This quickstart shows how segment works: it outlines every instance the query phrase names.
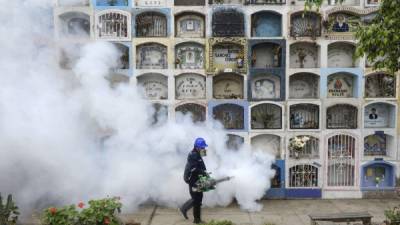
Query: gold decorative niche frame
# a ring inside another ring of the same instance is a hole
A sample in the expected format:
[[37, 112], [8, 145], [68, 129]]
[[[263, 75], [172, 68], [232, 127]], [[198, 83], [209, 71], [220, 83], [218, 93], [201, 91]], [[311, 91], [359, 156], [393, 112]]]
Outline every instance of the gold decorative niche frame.
[[[207, 43], [206, 47], [206, 51], [208, 56], [206, 61], [206, 65], [207, 71], [210, 74], [217, 74], [225, 72], [231, 72], [235, 73], [246, 74], [247, 72], [248, 65], [248, 61], [247, 57], [248, 51], [247, 41], [246, 38], [236, 37], [223, 37], [221, 38], [210, 38]], [[228, 68], [230, 69], [223, 70], [215, 68], [214, 63], [214, 59], [213, 54], [214, 50], [214, 46], [218, 45], [219, 44], [231, 44], [240, 45], [242, 46], [242, 50], [240, 54], [243, 58], [243, 66], [242, 68], [232, 69]]]

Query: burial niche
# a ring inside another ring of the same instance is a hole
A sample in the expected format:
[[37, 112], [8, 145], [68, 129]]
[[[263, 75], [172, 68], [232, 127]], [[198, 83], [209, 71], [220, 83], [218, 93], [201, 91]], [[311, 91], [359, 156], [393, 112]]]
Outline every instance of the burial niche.
[[319, 106], [317, 105], [300, 103], [302, 104], [295, 104], [290, 106], [290, 129], [319, 129]]
[[319, 98], [319, 76], [315, 74], [309, 73], [298, 73], [291, 76], [290, 75], [289, 81], [289, 85], [290, 89], [289, 98], [294, 99], [300, 99]]
[[261, 12], [254, 13], [251, 17], [251, 28], [252, 36], [255, 37], [277, 37], [282, 36], [282, 17], [283, 16], [278, 13], [270, 11], [259, 11]]
[[280, 77], [275, 75], [269, 74], [265, 74], [267, 75], [258, 75], [253, 78], [251, 82], [251, 88], [252, 98], [256, 100], [269, 99], [280, 99], [281, 86]]
[[152, 100], [161, 100], [168, 99], [168, 81], [167, 76], [160, 74], [154, 73], [150, 73], [148, 74], [144, 74], [137, 77], [137, 81], [138, 85], [142, 86], [143, 88], [144, 93], [143, 93], [146, 98]]
[[388, 74], [380, 73], [377, 73], [366, 76], [365, 83], [365, 97], [368, 98], [395, 98], [396, 96], [396, 77]]
[[354, 91], [356, 81], [356, 77], [352, 74], [346, 73], [336, 73], [328, 76], [327, 85], [328, 88], [327, 93], [328, 98], [350, 98], [355, 97], [354, 95], [355, 89]]
[[320, 62], [319, 47], [317, 44], [313, 43], [303, 42], [298, 42], [300, 43], [295, 43], [290, 46], [290, 68], [319, 68], [320, 66]]
[[282, 48], [279, 44], [271, 43], [259, 43], [261, 44], [254, 45], [252, 48], [251, 64], [253, 68], [266, 68], [281, 67], [282, 61]]
[[212, 18], [212, 33], [213, 37], [241, 37], [245, 36], [245, 29], [244, 31], [245, 25], [244, 17], [243, 13], [238, 11], [238, 10], [230, 8], [221, 8], [213, 13]]
[[268, 103], [264, 103], [255, 106], [251, 108], [251, 129], [281, 129], [282, 127], [282, 109], [280, 106], [273, 104]]
[[340, 42], [336, 42], [329, 45], [328, 46], [328, 67], [341, 68], [348, 68], [355, 67], [356, 62], [355, 62], [354, 58], [355, 50], [355, 46], [351, 44], [347, 43]]
[[89, 37], [90, 35], [90, 16], [84, 13], [80, 12], [68, 12], [59, 16], [61, 23], [61, 35], [65, 36], [82, 37]]
[[244, 89], [243, 85], [244, 81], [243, 80], [243, 76], [233, 73], [223, 73], [213, 77], [213, 97], [216, 99], [243, 99]]
[[157, 12], [145, 12], [136, 16], [136, 36], [139, 37], [166, 37], [167, 35], [167, 19], [165, 15], [161, 13]]
[[327, 108], [327, 129], [356, 129], [357, 127], [357, 113], [358, 111], [356, 107], [348, 104], [337, 104]]
[[145, 43], [147, 44], [142, 44], [137, 46], [137, 54], [136, 52], [137, 60], [136, 58], [137, 63], [136, 68], [139, 69], [167, 69], [168, 65], [167, 64], [167, 47], [161, 44], [155, 43]]
[[310, 37], [315, 38], [321, 36], [321, 17], [319, 14], [312, 12], [308, 12], [304, 13], [302, 10], [301, 12], [293, 13], [290, 18], [291, 23], [290, 26], [290, 35], [293, 37]]
[[[198, 104], [192, 103], [188, 103], [180, 105], [175, 109], [176, 112], [180, 112], [181, 114], [185, 116], [189, 114], [192, 120], [192, 122], [202, 122], [206, 120], [206, 108], [203, 106]], [[177, 121], [181, 121], [181, 118], [178, 117], [181, 115], [177, 115]]]
[[184, 12], [186, 13], [179, 14], [175, 17], [175, 21], [176, 37], [185, 38], [200, 38], [204, 37], [205, 33], [205, 20], [204, 15], [191, 12]]
[[191, 73], [185, 73], [179, 75], [175, 77], [175, 89], [176, 87], [175, 95], [176, 99], [180, 100], [185, 99], [204, 99], [206, 96], [206, 80], [205, 76], [199, 74]]
[[364, 127], [367, 128], [394, 128], [396, 123], [396, 108], [394, 105], [386, 103], [380, 102], [378, 103], [374, 103], [367, 105], [364, 109]]
[[241, 106], [236, 104], [226, 103], [225, 104], [221, 104], [214, 107], [213, 110], [213, 114], [214, 118], [222, 123], [225, 129], [244, 129], [244, 108]]
[[184, 43], [178, 44], [175, 49], [176, 60], [175, 64], [177, 69], [203, 69], [204, 67], [204, 48], [205, 47], [200, 44], [192, 42], [186, 42]]

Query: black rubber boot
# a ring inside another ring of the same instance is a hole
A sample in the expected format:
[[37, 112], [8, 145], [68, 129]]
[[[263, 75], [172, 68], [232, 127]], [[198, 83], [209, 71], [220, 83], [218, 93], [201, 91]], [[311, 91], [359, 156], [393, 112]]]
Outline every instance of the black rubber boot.
[[198, 224], [204, 223], [201, 219], [201, 206], [194, 206], [193, 209], [194, 220], [193, 223]]
[[193, 201], [194, 200], [190, 199], [184, 203], [179, 209], [180, 209], [180, 211], [184, 217], [185, 219], [189, 219], [187, 215], [187, 211], [191, 208], [193, 207]]

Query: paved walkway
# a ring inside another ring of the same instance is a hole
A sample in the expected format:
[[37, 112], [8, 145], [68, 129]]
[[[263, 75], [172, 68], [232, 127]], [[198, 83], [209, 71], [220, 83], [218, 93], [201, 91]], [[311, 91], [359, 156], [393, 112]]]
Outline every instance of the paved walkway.
[[[384, 214], [384, 210], [400, 205], [400, 201], [396, 199], [363, 199], [351, 200], [348, 199], [344, 200], [265, 200], [261, 202], [264, 206], [262, 211], [255, 213], [250, 213], [242, 211], [234, 204], [228, 207], [210, 208], [203, 209], [203, 220], [208, 221], [213, 220], [230, 220], [237, 225], [263, 225], [269, 222], [278, 225], [310, 225], [310, 220], [307, 214], [316, 213], [325, 213], [354, 212], [367, 211], [373, 215], [373, 224], [380, 224], [385, 219]], [[190, 220], [185, 220], [177, 210], [172, 208], [155, 207], [151, 207], [143, 207], [136, 213], [124, 215], [125, 220], [139, 222], [143, 225], [187, 225], [192, 224], [192, 212], [189, 210]]]

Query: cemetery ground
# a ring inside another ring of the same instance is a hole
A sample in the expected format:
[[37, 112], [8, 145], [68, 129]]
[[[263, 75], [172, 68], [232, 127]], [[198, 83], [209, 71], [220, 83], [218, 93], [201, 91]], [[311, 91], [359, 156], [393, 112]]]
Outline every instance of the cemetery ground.
[[[310, 225], [310, 221], [309, 214], [322, 213], [335, 213], [358, 212], [367, 211], [373, 216], [372, 221], [372, 225], [380, 225], [385, 219], [384, 211], [400, 205], [400, 199], [396, 198], [390, 199], [348, 199], [316, 200], [262, 200], [263, 208], [260, 212], [248, 212], [240, 210], [239, 206], [234, 203], [226, 207], [207, 208], [203, 208], [202, 213], [202, 219], [206, 222], [213, 220], [227, 220], [231, 221], [236, 225], [264, 225], [268, 224], [281, 225]], [[192, 225], [192, 210], [188, 211], [189, 220], [185, 220], [177, 208], [169, 208], [151, 205], [140, 207], [137, 212], [131, 213], [123, 211], [122, 217], [123, 221], [140, 223], [140, 225]], [[22, 224], [31, 225], [39, 224], [37, 220], [31, 221], [21, 221]], [[347, 224], [345, 223], [334, 223], [337, 225]], [[350, 223], [354, 225], [362, 223]]]

